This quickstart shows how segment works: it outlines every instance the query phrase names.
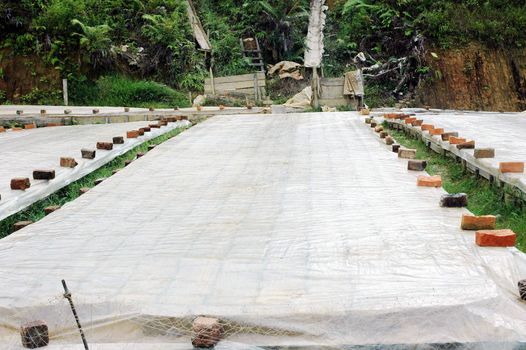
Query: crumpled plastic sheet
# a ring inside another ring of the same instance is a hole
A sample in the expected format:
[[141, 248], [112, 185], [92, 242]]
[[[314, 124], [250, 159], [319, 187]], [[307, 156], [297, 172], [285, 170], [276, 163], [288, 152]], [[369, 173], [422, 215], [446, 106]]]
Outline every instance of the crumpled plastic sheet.
[[487, 159], [477, 159], [473, 156], [474, 150], [458, 150], [455, 145], [451, 145], [446, 141], [442, 141], [441, 136], [432, 136], [427, 132], [422, 133], [419, 127], [412, 127], [426, 139], [453, 153], [488, 174], [504, 182], [517, 187], [522, 191], [526, 193], [526, 174], [500, 174], [499, 169], [499, 162], [526, 162], [526, 140], [524, 136], [526, 129], [526, 116], [522, 113], [456, 112], [444, 112], [434, 113], [424, 112], [416, 114], [418, 118], [424, 120], [424, 124], [432, 124], [437, 128], [444, 128], [445, 132], [459, 132], [459, 137], [465, 138], [469, 141], [474, 140], [477, 148], [494, 148], [496, 152], [495, 158]]
[[[188, 126], [189, 121], [181, 121], [169, 124], [159, 129], [152, 128], [150, 132], [136, 139], [126, 139], [126, 131], [133, 130], [148, 126], [148, 121], [142, 122], [73, 126], [51, 127], [25, 130], [21, 131], [0, 133], [0, 165], [0, 221], [39, 200], [44, 198], [95, 170], [114, 159], [146, 141], [161, 135], [176, 128]], [[10, 185], [11, 178], [28, 177], [31, 182], [31, 187], [25, 191], [11, 190]], [[112, 142], [113, 136], [124, 136], [125, 144], [115, 144], [112, 151], [100, 150], [96, 149], [96, 142]], [[50, 169], [56, 171], [56, 178], [52, 180], [33, 180], [33, 171], [39, 169]], [[73, 157], [79, 164], [73, 169], [60, 167], [60, 157]], [[81, 148], [96, 150], [96, 159], [91, 160], [81, 158]]]
[[526, 338], [526, 304], [519, 299], [517, 282], [526, 276], [526, 256], [514, 248], [481, 248], [475, 245], [474, 232], [460, 231], [461, 215], [467, 210], [439, 207], [442, 189], [416, 187], [417, 173], [408, 171], [406, 164], [387, 148], [356, 113], [312, 113], [264, 116], [227, 116], [211, 118], [161, 145], [82, 196], [41, 220], [0, 241], [0, 342], [10, 349], [21, 349], [18, 327], [25, 320], [43, 319], [48, 323], [52, 336], [50, 349], [81, 349], [80, 340], [67, 303], [61, 296], [60, 279], [67, 280], [90, 346], [95, 349], [190, 349], [191, 320], [198, 315], [219, 317], [225, 325], [226, 337], [219, 345], [219, 349], [255, 349], [267, 346], [302, 348], [361, 349], [516, 349]]

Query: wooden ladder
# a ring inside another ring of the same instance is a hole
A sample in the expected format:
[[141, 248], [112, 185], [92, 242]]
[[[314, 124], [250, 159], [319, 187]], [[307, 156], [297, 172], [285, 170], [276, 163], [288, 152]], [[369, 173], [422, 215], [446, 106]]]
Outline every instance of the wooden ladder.
[[[240, 39], [240, 42], [244, 57], [250, 59], [250, 65], [256, 68], [256, 70], [263, 72], [265, 71], [263, 59], [258, 39], [256, 38], [248, 38], [246, 39]], [[255, 43], [251, 43], [252, 39]]]

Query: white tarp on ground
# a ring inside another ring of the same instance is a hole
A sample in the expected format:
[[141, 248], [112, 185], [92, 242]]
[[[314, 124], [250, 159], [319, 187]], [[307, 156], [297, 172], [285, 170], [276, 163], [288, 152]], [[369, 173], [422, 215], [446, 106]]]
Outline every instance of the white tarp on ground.
[[[438, 113], [417, 113], [418, 118], [423, 119], [425, 124], [432, 124], [437, 128], [444, 128], [446, 132], [459, 132], [459, 136], [468, 140], [475, 140], [477, 148], [494, 148], [496, 152], [495, 158], [489, 159], [474, 159], [473, 150], [464, 150], [458, 151], [455, 146], [441, 140], [441, 136], [432, 136], [433, 140], [440, 144], [442, 148], [449, 150], [481, 168], [490, 174], [518, 187], [526, 193], [526, 174], [499, 174], [499, 162], [526, 162], [526, 139], [524, 135], [526, 131], [526, 116], [520, 113], [508, 113], [446, 112]], [[427, 137], [431, 138], [426, 131]]]
[[440, 209], [438, 202], [444, 190], [416, 187], [417, 173], [408, 173], [406, 164], [371, 134], [357, 113], [312, 113], [264, 116], [235, 116], [215, 117], [166, 142], [59, 211], [0, 241], [0, 342], [9, 348], [20, 349], [17, 327], [23, 320], [44, 319], [51, 327], [53, 349], [73, 349], [58, 344], [81, 344], [68, 306], [61, 297], [60, 279], [68, 280], [92, 349], [165, 349], [160, 343], [184, 343], [190, 349], [189, 326], [194, 315], [214, 315], [226, 321], [228, 337], [221, 349], [234, 348], [234, 344], [261, 345], [301, 345], [342, 347], [356, 344], [413, 344], [481, 342], [476, 349], [511, 349], [517, 342], [526, 340], [526, 304], [519, 301], [516, 282], [526, 276], [526, 258], [514, 248], [479, 248], [474, 244], [474, 233], [459, 230], [462, 209]]
[[[178, 127], [187, 126], [188, 120], [169, 124], [161, 128], [152, 128], [150, 132], [136, 139], [126, 139], [126, 132], [144, 127], [151, 122], [142, 122], [54, 127], [31, 129], [14, 132], [10, 131], [0, 134], [0, 190], [0, 221], [37, 201], [46, 197], [72, 182], [77, 180], [135, 147], [150, 139], [154, 138]], [[11, 178], [26, 177], [31, 180], [31, 187], [25, 191], [11, 190], [10, 185]], [[33, 180], [33, 171], [38, 169], [48, 169], [55, 170], [56, 178], [50, 181], [42, 180]], [[111, 142], [114, 136], [122, 136], [125, 140], [125, 144], [115, 144], [112, 151], [100, 150], [96, 149], [96, 142]], [[60, 157], [72, 157], [79, 163], [74, 169], [60, 167]], [[96, 150], [96, 159], [91, 160], [81, 158], [81, 148]]]

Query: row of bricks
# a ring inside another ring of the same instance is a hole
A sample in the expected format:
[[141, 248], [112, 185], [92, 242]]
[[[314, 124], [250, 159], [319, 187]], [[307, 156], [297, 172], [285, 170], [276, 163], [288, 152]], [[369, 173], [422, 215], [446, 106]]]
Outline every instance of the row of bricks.
[[[413, 126], [420, 126], [422, 131], [428, 131], [431, 136], [441, 136], [442, 140], [448, 142], [452, 145], [454, 145], [459, 149], [474, 149], [474, 157], [478, 159], [489, 158], [495, 158], [495, 150], [492, 148], [483, 148], [475, 149], [475, 140], [468, 141], [467, 139], [459, 137], [458, 132], [445, 132], [443, 128], [435, 128], [434, 125], [428, 124], [423, 124], [423, 120], [418, 120], [414, 117], [409, 117], [404, 119], [404, 124], [410, 124]], [[524, 162], [502, 162], [498, 164], [500, 173], [524, 173], [525, 167]]]
[[[70, 109], [66, 109], [62, 112], [67, 115], [72, 113], [72, 110]], [[47, 114], [47, 110], [43, 109], [39, 111], [41, 115], [45, 115]], [[95, 114], [101, 113], [100, 112], [100, 110], [98, 109], [92, 109], [92, 113]], [[23, 115], [25, 111], [21, 110], [17, 110], [16, 113], [18, 115]], [[130, 112], [130, 108], [128, 107], [124, 107], [123, 111], [126, 113]], [[149, 111], [151, 112], [155, 111], [155, 108], [153, 107], [149, 107]], [[174, 107], [175, 112], [176, 111], [180, 109], [178, 107]], [[224, 110], [224, 106], [222, 106], [223, 108]], [[220, 108], [221, 110], [221, 105]]]
[[[13, 226], [14, 231], [17, 231], [33, 223], [33, 221], [18, 221]], [[49, 206], [43, 209], [46, 216], [57, 210], [61, 208], [60, 206]], [[79, 189], [79, 195], [82, 195], [88, 192], [91, 189], [88, 187], [83, 187]], [[95, 186], [103, 182], [107, 178], [101, 178], [94, 181]], [[127, 160], [123, 163], [125, 167], [132, 163], [134, 160]], [[140, 158], [145, 155], [143, 152], [138, 152], [136, 155], [137, 158]], [[154, 145], [149, 145], [148, 148], [149, 151], [156, 147]], [[116, 169], [112, 171], [112, 175], [115, 175], [120, 169]]]
[[[213, 348], [219, 343], [224, 336], [225, 332], [224, 322], [217, 318], [204, 316], [200, 316], [195, 318], [192, 322], [191, 342], [194, 348]], [[33, 321], [27, 322], [21, 325], [20, 330], [21, 340], [23, 347], [32, 349], [44, 347], [48, 346], [50, 342], [49, 328], [46, 322], [42, 320]]]
[[[482, 246], [514, 246], [516, 237], [515, 233], [510, 230], [495, 230], [496, 220], [495, 216], [483, 216], [479, 217], [463, 215], [461, 227], [469, 230], [471, 226], [481, 230], [477, 231], [475, 240], [477, 245]], [[424, 171], [427, 165], [427, 161], [423, 160], [416, 160], [416, 150], [402, 148], [392, 140], [392, 148], [393, 152], [397, 153], [399, 158], [408, 159], [408, 170], [415, 171]], [[440, 200], [440, 206], [445, 207], [467, 207], [468, 199], [466, 194], [461, 193], [459, 194], [447, 194], [442, 196]], [[440, 175], [430, 176], [421, 175], [417, 177], [417, 186], [424, 187], [442, 187], [442, 179]], [[367, 118], [365, 123], [369, 123], [374, 126], [376, 132], [384, 132], [383, 126], [376, 126], [372, 118]], [[385, 142], [389, 145], [391, 143]]]
[[[27, 124], [22, 127], [24, 128], [18, 127], [14, 127], [9, 130], [13, 131], [20, 131], [24, 130], [33, 129], [37, 128], [36, 124]], [[47, 123], [46, 126], [48, 127], [52, 127], [63, 126], [63, 124], [61, 123]], [[0, 133], [6, 132], [7, 129], [4, 128], [6, 127], [0, 126]]]

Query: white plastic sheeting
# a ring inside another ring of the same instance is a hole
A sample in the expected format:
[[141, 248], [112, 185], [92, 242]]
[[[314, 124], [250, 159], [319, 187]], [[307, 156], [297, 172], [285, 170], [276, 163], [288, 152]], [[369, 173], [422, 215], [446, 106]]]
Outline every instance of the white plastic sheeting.
[[[187, 126], [188, 121], [180, 121], [158, 129], [152, 128], [150, 132], [136, 139], [126, 139], [126, 131], [148, 126], [148, 122], [142, 122], [96, 125], [70, 126], [32, 129], [15, 132], [0, 133], [0, 196], [0, 220], [5, 218], [17, 212], [35, 202], [50, 195], [70, 183], [75, 181], [133, 148], [150, 139], [154, 138], [178, 127]], [[85, 148], [95, 150], [97, 142], [112, 142], [113, 136], [123, 136], [126, 142], [122, 145], [116, 144], [112, 151], [96, 150], [96, 156], [94, 160], [81, 159], [81, 149]], [[17, 177], [27, 177], [31, 179], [31, 187], [25, 191], [15, 190], [10, 190], [10, 180]], [[54, 169], [56, 173], [56, 178], [50, 181], [40, 180], [33, 180], [32, 174], [35, 169]], [[79, 165], [73, 169], [60, 167], [60, 157], [74, 157]]]
[[[422, 133], [425, 137], [440, 145], [441, 148], [451, 151], [491, 175], [517, 187], [526, 193], [526, 174], [499, 174], [499, 162], [526, 162], [526, 140], [524, 136], [526, 131], [526, 115], [519, 113], [506, 113], [448, 112], [439, 113], [418, 113], [417, 117], [424, 120], [425, 124], [432, 124], [437, 128], [444, 128], [446, 132], [458, 132], [460, 137], [476, 141], [476, 148], [494, 148], [496, 152], [495, 158], [487, 159], [477, 159], [473, 157], [474, 150], [458, 150], [455, 145], [451, 145], [446, 141], [442, 141], [440, 136], [432, 136], [427, 132]], [[419, 126], [414, 128], [420, 130]]]
[[323, 31], [326, 23], [326, 16], [325, 12], [328, 8], [325, 4], [325, 0], [311, 0], [310, 5], [310, 11], [308, 31], [306, 42], [306, 47], [304, 61], [304, 66], [307, 67], [320, 68], [324, 51], [324, 35]]
[[444, 190], [416, 187], [417, 173], [408, 173], [406, 164], [373, 136], [357, 113], [314, 113], [264, 116], [237, 116], [215, 117], [166, 142], [59, 211], [0, 241], [0, 342], [16, 350], [21, 346], [17, 329], [22, 320], [43, 319], [51, 326], [53, 349], [80, 349], [80, 341], [67, 305], [60, 297], [62, 278], [66, 279], [75, 299], [92, 349], [153, 349], [190, 348], [189, 325], [196, 315], [218, 316], [227, 324], [227, 338], [219, 347], [249, 349], [264, 345], [286, 345], [343, 348], [351, 345], [406, 344], [405, 348], [417, 349], [416, 344], [448, 343], [443, 348], [461, 347], [452, 343], [476, 343], [476, 349], [512, 349], [518, 342], [526, 340], [526, 305], [519, 300], [516, 282], [526, 276], [526, 258], [514, 248], [479, 248], [474, 244], [474, 233], [459, 230], [462, 209], [440, 208], [438, 202]]

